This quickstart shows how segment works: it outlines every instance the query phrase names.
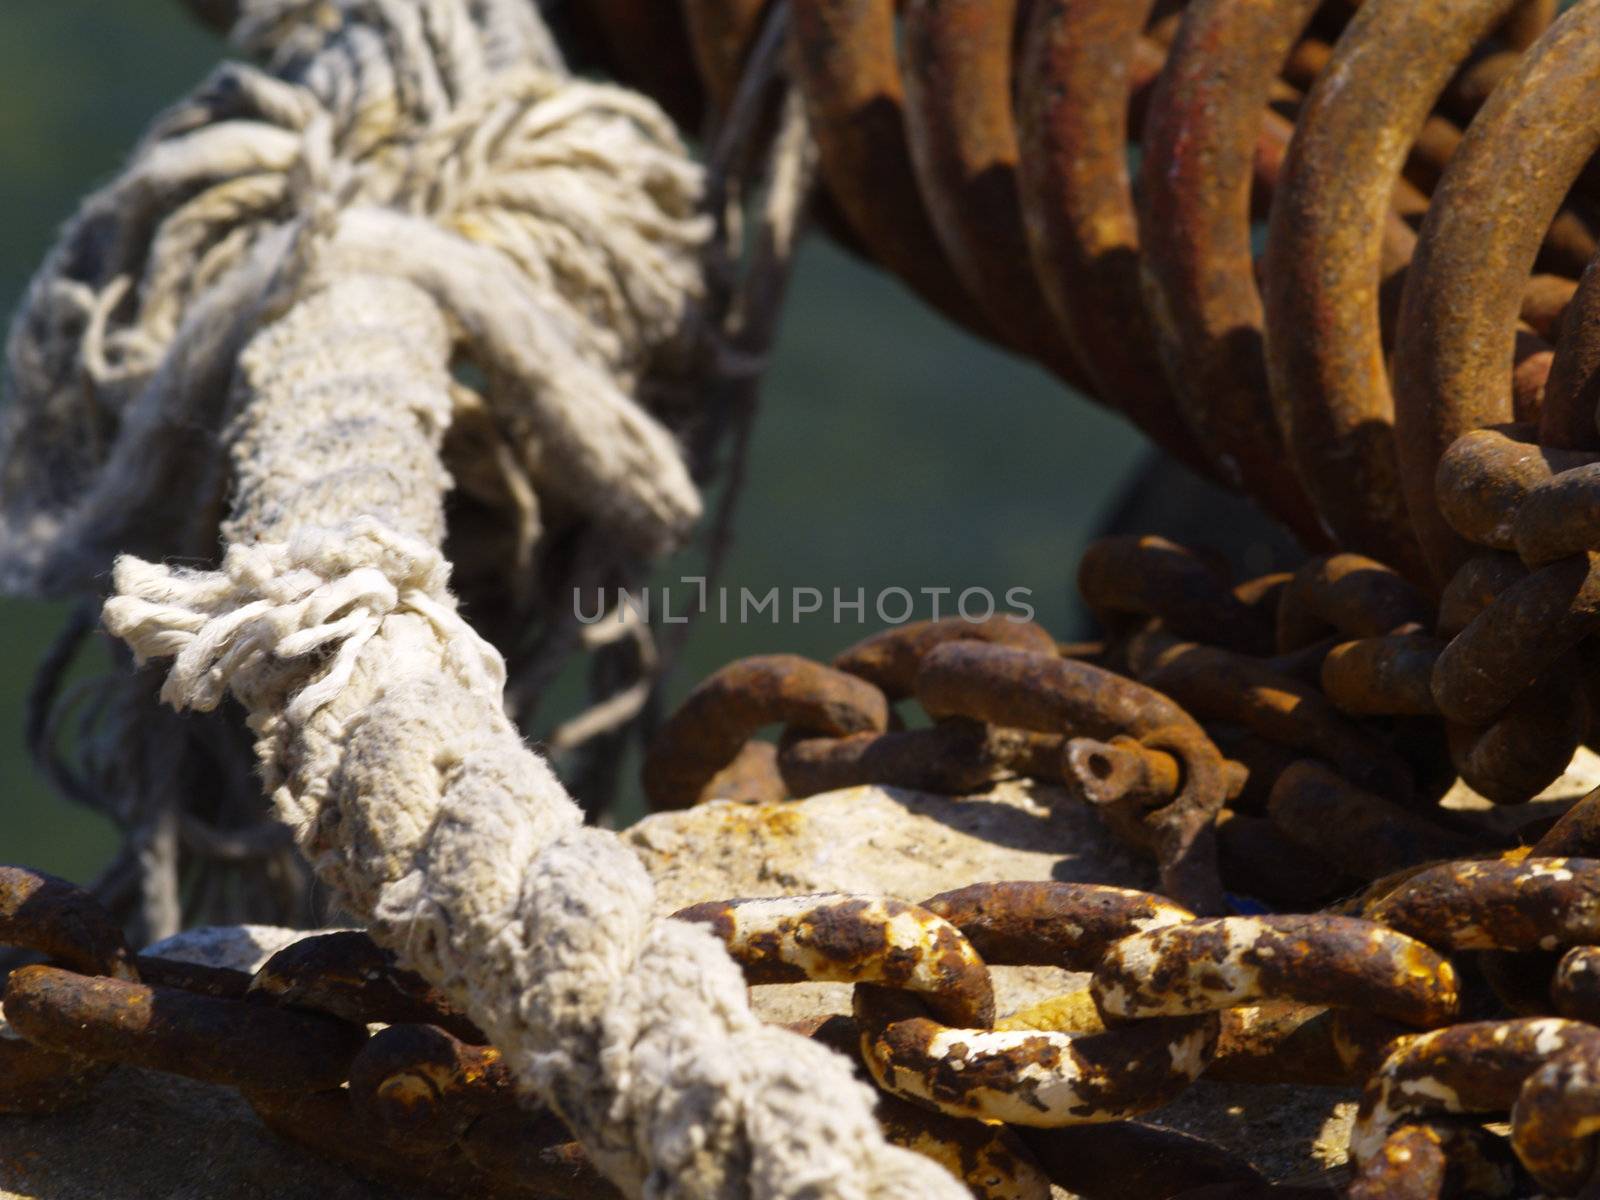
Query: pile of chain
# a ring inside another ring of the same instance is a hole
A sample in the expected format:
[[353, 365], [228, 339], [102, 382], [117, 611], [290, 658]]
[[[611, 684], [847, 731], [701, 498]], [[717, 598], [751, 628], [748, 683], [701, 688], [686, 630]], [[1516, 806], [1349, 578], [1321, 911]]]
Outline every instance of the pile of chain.
[[[880, 1114], [893, 1139], [943, 1160], [982, 1196], [1042, 1198], [1053, 1181], [1089, 1197], [1292, 1194], [1213, 1146], [1133, 1121], [1202, 1079], [1360, 1085], [1350, 1196], [1573, 1195], [1598, 1187], [1592, 1138], [1600, 1128], [1600, 792], [1567, 807], [1530, 804], [1600, 732], [1594, 633], [1600, 625], [1600, 271], [1600, 179], [1588, 163], [1600, 141], [1600, 0], [1329, 0], [681, 0], [600, 0], [581, 9], [618, 70], [684, 116], [730, 109], [753, 48], [783, 44], [817, 144], [831, 227], [952, 317], [1115, 405], [1179, 460], [1254, 497], [1318, 554], [1296, 572], [1237, 583], [1206, 556], [1154, 538], [1109, 539], [1085, 556], [1079, 587], [1107, 634], [1097, 645], [1061, 645], [1039, 626], [1001, 619], [921, 623], [867, 639], [825, 666], [786, 655], [741, 661], [714, 675], [660, 728], [644, 772], [653, 805], [676, 809], [714, 798], [780, 799], [869, 782], [969, 794], [1005, 777], [1037, 778], [1098, 807], [1113, 833], [1153, 861], [1161, 895], [1086, 884], [982, 882], [923, 901], [831, 896], [710, 903], [680, 913], [717, 931], [755, 984], [821, 978], [856, 984], [854, 1012], [808, 1030], [853, 1056], [882, 1091]], [[479, 1032], [355, 933], [307, 938], [248, 976], [132, 955], [94, 902], [62, 882], [10, 868], [0, 874], [0, 940], [49, 957], [8, 977], [0, 1056], [0, 1110], [41, 1112], [86, 1098], [108, 1062], [168, 1070], [236, 1087], [272, 1127], [375, 1176], [475, 1194], [610, 1195], [557, 1120], [518, 1111], [507, 1074]], [[1088, 973], [1086, 989], [997, 1021], [989, 966], [1049, 965]], [[1458, 778], [1499, 809], [1443, 803]]]
[[362, 931], [311, 934], [277, 952], [253, 973], [129, 952], [119, 928], [90, 894], [54, 877], [17, 867], [0, 867], [0, 945], [32, 950], [49, 961], [13, 969], [5, 984], [0, 1032], [0, 1114], [33, 1115], [59, 1111], [88, 1101], [116, 1063], [166, 1072], [236, 1089], [271, 1130], [367, 1177], [397, 1185], [420, 1185], [444, 1195], [607, 1199], [621, 1194], [595, 1169], [559, 1118], [517, 1105], [513, 1076], [476, 1026], [418, 976], [402, 969]]
[[1037, 361], [1135, 423], [1160, 447], [1208, 477], [1246, 492], [1315, 551], [1351, 549], [1441, 584], [1457, 566], [1461, 545], [1432, 496], [1435, 463], [1457, 436], [1493, 424], [1536, 421], [1541, 446], [1600, 452], [1593, 422], [1596, 288], [1577, 281], [1595, 252], [1600, 219], [1600, 176], [1588, 163], [1600, 140], [1592, 97], [1600, 75], [1600, 4], [1527, 0], [946, 0], [604, 0], [582, 8], [609, 66], [687, 121], [726, 110], [762, 28], [778, 27], [817, 142], [833, 232], [966, 328]]
[[[1081, 564], [1080, 589], [1108, 635], [1103, 645], [1060, 648], [1045, 631], [1000, 620], [925, 624], [867, 640], [825, 667], [781, 656], [736, 664], [707, 682], [662, 729], [645, 771], [653, 804], [673, 808], [714, 796], [799, 796], [860, 782], [971, 792], [1007, 775], [1049, 780], [1099, 807], [1113, 831], [1156, 861], [1161, 890], [1191, 913], [1163, 932], [1122, 925], [1080, 951], [1048, 950], [1061, 928], [1084, 930], [1083, 897], [1064, 901], [997, 947], [976, 931], [1007, 903], [992, 892], [964, 931], [987, 962], [1069, 962], [1093, 973], [1092, 1004], [1066, 1004], [1077, 1038], [1018, 1047], [971, 1019], [862, 988], [856, 1014], [868, 1066], [889, 1091], [1016, 1124], [1122, 1117], [1162, 1103], [1195, 1072], [1231, 1069], [1244, 1003], [1315, 1006], [1251, 1043], [1260, 1077], [1367, 1080], [1352, 1152], [1358, 1195], [1575, 1193], [1588, 1181], [1599, 1058], [1584, 988], [1594, 952], [1600, 797], [1569, 807], [1530, 804], [1597, 735], [1595, 629], [1600, 626], [1600, 272], [1595, 271], [1600, 1], [1150, 0], [684, 0], [681, 10], [610, 0], [594, 12], [618, 68], [673, 102], [720, 108], [761, 23], [784, 25], [840, 234], [948, 314], [1117, 408], [1178, 460], [1253, 497], [1318, 555], [1293, 574], [1236, 583], [1206, 557], [1149, 537], [1099, 543]], [[1159, 1052], [1119, 1049], [1115, 1075], [1099, 1075], [1069, 1048], [1221, 1009], [1215, 1049], [1169, 1030]], [[783, 938], [742, 931], [737, 904], [723, 925], [769, 958]], [[1498, 810], [1440, 804], [1458, 778]], [[906, 729], [893, 705], [913, 697], [933, 724]], [[648, 43], [686, 48], [647, 69], [638, 51]], [[772, 721], [787, 726], [777, 747], [748, 740]], [[1481, 1125], [1510, 1113], [1509, 1148]], [[1321, 908], [1319, 917], [1217, 915]], [[1172, 1067], [1155, 1079], [1129, 1067], [1150, 1060]]]
[[[1502, 707], [1477, 726], [1449, 720], [1455, 689], [1486, 677], [1454, 668], [1479, 646], [1508, 644], [1473, 632], [1503, 620], [1492, 590], [1448, 591], [1440, 609], [1393, 569], [1352, 553], [1317, 557], [1296, 571], [1233, 584], [1214, 562], [1157, 537], [1106, 539], [1089, 548], [1079, 587], [1108, 633], [1104, 643], [1058, 645], [1039, 625], [1004, 616], [913, 623], [867, 638], [824, 665], [786, 654], [741, 660], [706, 679], [664, 725], [644, 766], [647, 795], [663, 810], [719, 798], [770, 801], [869, 783], [966, 794], [1018, 776], [1054, 784], [1037, 794], [1096, 805], [1115, 836], [1155, 861], [1165, 898], [1098, 886], [984, 882], [909, 907], [855, 896], [728, 902], [684, 914], [712, 922], [756, 983], [802, 977], [862, 981], [855, 1006], [862, 1055], [881, 1088], [952, 1115], [1041, 1127], [1121, 1120], [1164, 1104], [1196, 1078], [1367, 1085], [1351, 1151], [1358, 1173], [1350, 1195], [1441, 1194], [1574, 1195], [1593, 1167], [1586, 1137], [1600, 1125], [1600, 985], [1600, 790], [1575, 803], [1529, 803], [1592, 737], [1587, 708], [1561, 692], [1541, 709], [1519, 698], [1514, 656], [1486, 676]], [[1093, 973], [1088, 991], [994, 1026], [991, 996], [973, 963], [1058, 966]], [[1481, 1126], [1511, 1113], [1510, 1148]], [[1500, 806], [1462, 802], [1461, 777]], [[753, 739], [772, 723], [786, 726], [777, 745]]]

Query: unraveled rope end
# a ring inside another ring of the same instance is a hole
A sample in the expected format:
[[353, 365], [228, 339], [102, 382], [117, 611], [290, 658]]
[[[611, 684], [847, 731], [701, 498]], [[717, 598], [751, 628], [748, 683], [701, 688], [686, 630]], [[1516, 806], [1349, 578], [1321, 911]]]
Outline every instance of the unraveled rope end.
[[112, 571], [115, 593], [102, 608], [105, 629], [128, 643], [139, 660], [173, 658], [161, 699], [179, 709], [214, 710], [230, 686], [251, 709], [276, 699], [290, 725], [301, 725], [346, 687], [361, 650], [392, 612], [418, 613], [436, 629], [446, 649], [445, 666], [478, 694], [498, 698], [504, 686], [504, 659], [461, 618], [448, 591], [448, 566], [437, 549], [363, 517], [338, 530], [298, 530], [289, 542], [231, 546], [219, 571], [193, 571], [121, 556]]

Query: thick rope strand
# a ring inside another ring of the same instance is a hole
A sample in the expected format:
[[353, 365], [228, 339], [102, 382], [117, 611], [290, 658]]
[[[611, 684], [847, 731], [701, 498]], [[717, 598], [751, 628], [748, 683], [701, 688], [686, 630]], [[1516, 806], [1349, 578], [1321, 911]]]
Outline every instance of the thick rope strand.
[[498, 655], [457, 616], [438, 546], [447, 480], [436, 458], [449, 412], [448, 341], [441, 313], [424, 291], [395, 279], [357, 276], [332, 280], [255, 337], [241, 358], [239, 415], [230, 434], [237, 489], [222, 572], [185, 573], [123, 558], [105, 624], [143, 656], [176, 658], [166, 689], [173, 704], [210, 708], [228, 685], [248, 710], [277, 806], [321, 876], [407, 963], [453, 995], [486, 1029], [525, 1085], [560, 1111], [603, 1170], [633, 1195], [657, 1197], [957, 1198], [964, 1191], [930, 1161], [883, 1144], [872, 1115], [872, 1095], [832, 1052], [754, 1019], [738, 971], [704, 930], [653, 918], [653, 886], [637, 860], [612, 833], [582, 827], [580, 814], [544, 763], [525, 747], [499, 705]]

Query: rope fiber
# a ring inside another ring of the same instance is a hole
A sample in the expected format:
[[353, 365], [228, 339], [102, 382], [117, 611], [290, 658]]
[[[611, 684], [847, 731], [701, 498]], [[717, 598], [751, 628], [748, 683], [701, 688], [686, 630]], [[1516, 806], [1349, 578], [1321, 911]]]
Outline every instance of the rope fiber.
[[702, 179], [665, 117], [637, 95], [570, 77], [527, 0], [255, 0], [240, 7], [233, 39], [263, 66], [227, 65], [158, 122], [121, 176], [87, 202], [34, 282], [8, 345], [11, 407], [0, 464], [0, 577], [10, 588], [54, 595], [93, 586], [117, 553], [103, 623], [142, 660], [171, 660], [161, 696], [175, 707], [213, 711], [231, 695], [244, 709], [272, 803], [324, 885], [410, 966], [449, 993], [495, 1041], [533, 1101], [553, 1105], [606, 1174], [634, 1197], [954, 1199], [966, 1193], [939, 1166], [882, 1141], [869, 1090], [832, 1051], [755, 1019], [738, 969], [704, 929], [655, 917], [652, 881], [614, 834], [591, 827], [504, 710], [505, 660], [462, 616], [450, 586], [446, 497], [474, 464], [450, 458], [451, 432], [474, 421], [510, 459], [526, 538], [558, 518], [601, 545], [648, 558], [680, 545], [701, 513], [676, 414], [652, 386], [690, 363], [705, 295]]

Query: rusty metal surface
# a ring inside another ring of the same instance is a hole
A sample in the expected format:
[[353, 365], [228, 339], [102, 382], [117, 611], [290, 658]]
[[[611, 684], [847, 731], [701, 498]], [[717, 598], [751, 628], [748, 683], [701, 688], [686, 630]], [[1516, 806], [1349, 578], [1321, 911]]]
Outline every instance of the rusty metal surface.
[[[1379, 1155], [1396, 1126], [1413, 1118], [1442, 1113], [1507, 1113], [1520, 1106], [1519, 1093], [1535, 1073], [1572, 1061], [1565, 1056], [1576, 1053], [1591, 1061], [1600, 1050], [1600, 1028], [1556, 1018], [1534, 1018], [1460, 1025], [1421, 1035], [1393, 1053], [1366, 1086], [1351, 1138], [1351, 1152], [1357, 1164], [1364, 1168]], [[1550, 1145], [1553, 1113], [1524, 1109], [1520, 1119], [1513, 1113], [1513, 1147], [1525, 1164], [1558, 1177], [1557, 1193], [1570, 1192], [1572, 1162], [1583, 1163], [1588, 1149], [1580, 1139], [1566, 1138], [1559, 1147]]]
[[906, 88], [906, 127], [912, 159], [927, 209], [952, 266], [1003, 337], [1075, 385], [1084, 381], [1082, 370], [1059, 334], [1031, 266], [1020, 204], [1017, 165], [1019, 150], [1013, 117], [1010, 81], [1017, 7], [1014, 0], [907, 0], [901, 15], [900, 51]]
[[1454, 1194], [1482, 1197], [1513, 1197], [1519, 1182], [1511, 1154], [1499, 1138], [1465, 1120], [1436, 1117], [1430, 1120], [1401, 1123], [1386, 1137], [1381, 1148], [1367, 1160], [1347, 1190], [1348, 1200], [1424, 1200]]
[[1120, 1028], [1081, 1034], [949, 1027], [927, 1017], [916, 1001], [903, 993], [867, 986], [856, 990], [856, 1017], [862, 1028], [863, 1054], [875, 1080], [885, 1090], [933, 1105], [948, 1114], [1042, 1127], [1122, 1120], [1162, 1106], [1201, 1074], [1215, 1047], [1219, 1020], [1213, 1015], [1145, 1020]]
[[[790, 77], [810, 113], [830, 194], [871, 254], [954, 318], [1077, 381], [1199, 472], [1235, 483], [1317, 551], [1337, 542], [1439, 592], [1476, 545], [1525, 550], [1532, 562], [1594, 546], [1581, 479], [1566, 480], [1528, 508], [1544, 542], [1510, 540], [1521, 467], [1480, 462], [1436, 493], [1435, 466], [1457, 437], [1518, 418], [1546, 451], [1600, 451], [1594, 416], [1595, 283], [1577, 280], [1595, 253], [1600, 173], [1586, 166], [1600, 133], [1586, 96], [1596, 74], [1593, 6], [1579, 3], [1554, 20], [1551, 0], [1459, 0], [1320, 6], [1312, 0], [1199, 0], [1183, 5], [1072, 0], [797, 0], [789, 7]], [[690, 0], [678, 29], [672, 14], [608, 0], [596, 22], [638, 56], [648, 28], [660, 46], [656, 74], [671, 75], [686, 31], [703, 86], [718, 104], [732, 97], [765, 0]]]
[[[428, 1020], [434, 1016], [482, 1037], [434, 999], [361, 933], [314, 936], [277, 954], [256, 975], [148, 956], [108, 959], [102, 969], [37, 965], [18, 968], [6, 979], [4, 1001], [9, 1028], [0, 1036], [0, 1112], [39, 1115], [82, 1103], [118, 1063], [235, 1087], [272, 1131], [378, 1181], [436, 1189], [441, 1195], [600, 1198], [618, 1195], [555, 1117], [518, 1108], [510, 1076], [493, 1048], [463, 1041]], [[111, 928], [93, 900], [59, 880], [28, 886], [27, 873], [11, 868], [6, 877], [55, 905], [29, 909], [29, 938], [69, 948], [85, 931]], [[369, 1039], [369, 1024], [396, 1022]]]
[[1284, 653], [1312, 643], [1331, 632], [1347, 638], [1380, 637], [1413, 626], [1426, 626], [1433, 621], [1433, 606], [1426, 597], [1391, 566], [1361, 554], [1342, 552], [1312, 558], [1294, 572], [1278, 601], [1276, 629], [1277, 648]]
[[708, 902], [675, 912], [677, 919], [705, 925], [720, 938], [751, 984], [822, 980], [881, 983], [922, 995], [930, 1009], [951, 1023], [987, 1026], [994, 1020], [993, 990], [983, 961], [950, 922], [932, 912], [901, 901], [875, 897], [795, 897]]
[[1198, 718], [1242, 726], [1275, 743], [1324, 758], [1354, 783], [1402, 801], [1413, 791], [1410, 771], [1398, 754], [1340, 713], [1315, 687], [1278, 672], [1263, 661], [1209, 646], [1183, 642], [1157, 631], [1141, 633], [1129, 642], [1130, 665], [1140, 680], [1177, 701]]
[[1138, 224], [1128, 170], [1129, 117], [1135, 94], [1164, 56], [1141, 37], [1154, 0], [1109, 4], [1085, 0], [1040, 0], [1028, 6], [1016, 75], [1020, 197], [1033, 270], [1065, 341], [1083, 367], [1096, 393], [1112, 399], [1128, 418], [1171, 455], [1203, 474], [1222, 477], [1186, 429], [1166, 379], [1146, 351], [1151, 334], [1143, 303], [1138, 266]]
[[961, 794], [985, 789], [1009, 769], [998, 738], [989, 725], [955, 717], [922, 729], [856, 734], [840, 738], [800, 738], [786, 742], [779, 752], [779, 769], [786, 794], [798, 798], [847, 787], [872, 784], [913, 788], [949, 794]]
[[1423, 564], [1405, 510], [1393, 437], [1393, 416], [1379, 318], [1384, 220], [1408, 150], [1444, 86], [1481, 37], [1513, 6], [1513, 0], [1452, 0], [1424, 5], [1405, 0], [1370, 0], [1357, 11], [1300, 111], [1274, 205], [1263, 268], [1266, 354], [1274, 400], [1299, 474], [1340, 546], [1379, 557], [1408, 574], [1419, 575]]
[[45, 873], [18, 867], [0, 867], [0, 943], [34, 950], [88, 973], [105, 974], [121, 979], [136, 978], [122, 934], [91, 895], [68, 882]]
[[1505, 587], [1442, 651], [1433, 671], [1432, 691], [1442, 713], [1449, 718], [1470, 725], [1487, 723], [1571, 652], [1600, 622], [1600, 553], [1589, 552], [1556, 561]]
[[1093, 969], [1111, 944], [1135, 932], [1192, 921], [1193, 914], [1159, 895], [1103, 885], [1050, 882], [996, 882], [977, 884], [925, 899], [922, 906], [956, 926], [982, 957], [990, 965], [1047, 965], [1079, 970]]
[[1425, 219], [1408, 277], [1394, 359], [1397, 445], [1411, 521], [1436, 579], [1442, 583], [1466, 555], [1465, 545], [1443, 520], [1434, 498], [1433, 475], [1440, 457], [1456, 438], [1475, 429], [1512, 420], [1510, 366], [1520, 300], [1543, 238], [1570, 184], [1600, 143], [1600, 121], [1590, 100], [1600, 73], [1600, 58], [1586, 52], [1600, 32], [1600, 8], [1584, 3], [1563, 14], [1484, 103], [1439, 185]]
[[1548, 950], [1600, 940], [1600, 860], [1530, 857], [1515, 862], [1492, 860], [1459, 862], [1432, 867], [1412, 877], [1371, 909], [1372, 918], [1442, 949]]
[[749, 738], [767, 725], [782, 722], [800, 730], [829, 735], [885, 731], [888, 721], [888, 707], [882, 692], [864, 680], [793, 655], [773, 655], [736, 662], [702, 683], [660, 730], [645, 760], [644, 785], [649, 802], [657, 809], [684, 808], [697, 802], [707, 784], [735, 759]]
[[1415, 865], [1468, 853], [1474, 848], [1470, 839], [1456, 834], [1423, 815], [1349, 782], [1344, 776], [1313, 760], [1302, 760], [1290, 766], [1276, 780], [1267, 806], [1272, 823], [1287, 837], [1322, 856], [1348, 874], [1364, 880], [1376, 880]]
[[1214, 567], [1192, 551], [1163, 537], [1105, 537], [1092, 543], [1079, 564], [1077, 580], [1080, 596], [1102, 621], [1119, 614], [1161, 618], [1165, 626], [1180, 636], [1200, 639], [1225, 648], [1258, 655], [1270, 653], [1273, 642], [1272, 629], [1257, 608], [1242, 601]]
[[1326, 543], [1326, 535], [1289, 462], [1269, 393], [1262, 339], [1264, 312], [1254, 273], [1250, 223], [1251, 168], [1258, 131], [1276, 73], [1317, 6], [1314, 0], [1198, 0], [1189, 5], [1153, 98], [1144, 133], [1140, 223], [1148, 311], [1165, 368], [1191, 431], [1229, 479], [1260, 500], [1312, 548]]
[[905, 134], [904, 89], [896, 57], [894, 0], [790, 0], [794, 73], [805, 100], [825, 179], [846, 219], [878, 262], [907, 282], [922, 297], [969, 328], [988, 330], [988, 321], [952, 270], [920, 196]]
[[349, 1064], [365, 1038], [365, 1031], [322, 1015], [270, 1008], [102, 976], [86, 976], [44, 964], [19, 967], [9, 978], [5, 994], [6, 1019], [25, 1039], [51, 1050], [168, 1071], [243, 1088], [279, 1091], [314, 1091], [336, 1086], [345, 1079]]
[[1596, 405], [1600, 398], [1600, 275], [1592, 265], [1584, 271], [1575, 292], [1564, 311], [1539, 422], [1538, 441], [1544, 445], [1561, 449], [1600, 450], [1600, 432], [1596, 428]]
[[831, 664], [837, 669], [864, 679], [878, 687], [892, 701], [912, 696], [923, 657], [947, 641], [978, 640], [1054, 656], [1056, 643], [1049, 633], [1032, 621], [1020, 621], [1007, 616], [997, 616], [981, 621], [967, 621], [958, 617], [906, 623], [869, 636], [838, 654]]
[[354, 1023], [421, 1023], [434, 1025], [476, 1044], [486, 1040], [481, 1032], [449, 1000], [414, 973], [398, 967], [393, 954], [377, 946], [364, 932], [342, 931], [302, 938], [271, 956], [249, 982], [247, 993], [266, 997], [283, 1006], [324, 1012]]
[[1330, 650], [1321, 664], [1320, 682], [1323, 693], [1344, 713], [1365, 716], [1436, 716], [1439, 710], [1432, 693], [1432, 673], [1445, 644], [1441, 639], [1415, 634], [1364, 638], [1338, 645]]
[[1332, 915], [1206, 918], [1125, 937], [1109, 950], [1095, 972], [1091, 988], [1103, 1012], [1120, 1017], [1172, 1016], [1224, 1010], [1261, 1001], [1291, 1000], [1307, 1004], [1351, 1007], [1421, 1027], [1437, 1026], [1456, 1013], [1459, 989], [1452, 965], [1421, 942], [1370, 921]]
[[755, 41], [768, 0], [678, 0], [696, 70], [706, 89], [708, 99], [715, 110], [724, 111], [730, 108], [737, 92], [743, 64]]

